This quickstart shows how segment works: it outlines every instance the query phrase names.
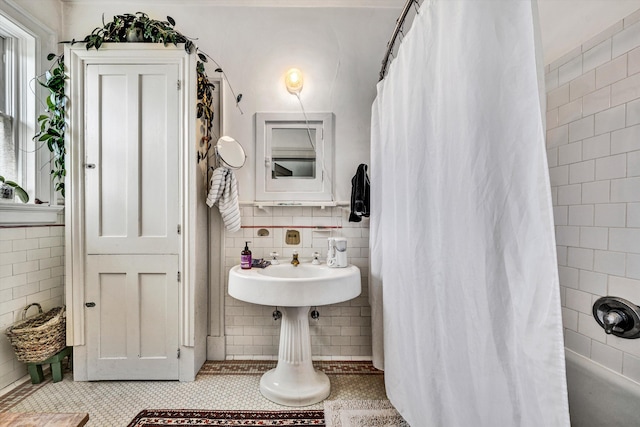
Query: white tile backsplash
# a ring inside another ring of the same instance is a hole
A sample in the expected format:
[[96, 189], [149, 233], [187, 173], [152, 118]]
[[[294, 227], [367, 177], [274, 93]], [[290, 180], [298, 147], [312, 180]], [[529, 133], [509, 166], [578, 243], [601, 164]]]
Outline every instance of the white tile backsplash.
[[640, 125], [636, 125], [612, 132], [611, 135], [611, 154], [617, 154], [625, 152], [640, 150]]
[[601, 89], [591, 93], [587, 94], [583, 97], [583, 115], [585, 116], [599, 112], [605, 110], [611, 106], [611, 90], [610, 85]]
[[[595, 46], [584, 52], [583, 57], [583, 69], [584, 75], [588, 75], [587, 71], [588, 72], [592, 70], [601, 65], [608, 63], [611, 59], [611, 39], [606, 39], [600, 43]], [[576, 78], [577, 81], [580, 77]]]
[[568, 144], [558, 147], [558, 158], [557, 160], [559, 165], [563, 165], [580, 162], [582, 159], [582, 140], [577, 142]]
[[640, 229], [632, 228], [609, 228], [609, 249], [613, 251], [634, 253], [639, 254], [640, 252]]
[[568, 224], [574, 226], [594, 226], [594, 205], [573, 205], [568, 207]]
[[626, 204], [622, 203], [617, 204], [601, 204], [595, 205], [595, 226], [618, 227], [625, 227], [626, 221]]
[[632, 75], [636, 73], [640, 72], [640, 47], [633, 50], [628, 53], [628, 66], [627, 75]]
[[[64, 304], [64, 243], [62, 237], [63, 227], [59, 225], [36, 227], [0, 228], [0, 277], [0, 330], [4, 330], [22, 318], [23, 309], [32, 302], [40, 303], [44, 311]], [[0, 341], [0, 389], [26, 375], [26, 365], [17, 361], [8, 340], [3, 334]]]
[[625, 154], [618, 155], [600, 158], [596, 159], [596, 168], [595, 179], [598, 181], [626, 177], [627, 169], [627, 163]]
[[569, 165], [569, 183], [573, 184], [594, 181], [595, 175], [595, 160], [589, 160], [582, 162], [577, 163]]
[[625, 29], [614, 35], [612, 39], [612, 57], [615, 58], [639, 46], [640, 46], [640, 21], [628, 26], [625, 25]]
[[625, 274], [627, 253], [619, 252], [614, 252], [606, 250], [596, 250], [594, 253], [594, 271], [615, 275], [623, 276]]
[[611, 202], [640, 202], [640, 177], [633, 177], [631, 178], [617, 179], [611, 181]]
[[625, 128], [626, 118], [626, 105], [622, 103], [622, 105], [605, 110], [595, 114], [595, 134], [598, 135]]
[[623, 55], [597, 68], [596, 73], [596, 88], [599, 89], [612, 84], [627, 77], [627, 55]]
[[601, 249], [608, 249], [608, 228], [602, 227], [580, 227], [580, 248]]
[[582, 75], [582, 56], [577, 56], [565, 64], [559, 67], [559, 84], [563, 85]]
[[582, 159], [586, 160], [609, 156], [610, 152], [610, 139], [611, 137], [609, 133], [606, 133], [592, 138], [588, 138], [582, 141]]
[[623, 352], [608, 346], [604, 343], [597, 341], [593, 341], [591, 351], [591, 359], [600, 364], [619, 373], [622, 373], [623, 359]]
[[[262, 209], [242, 209], [243, 224], [264, 225], [270, 236], [258, 237], [256, 228], [244, 228], [244, 235], [252, 241], [250, 247], [254, 258], [268, 258], [272, 251], [278, 252], [280, 262], [290, 262], [293, 250], [298, 250], [302, 262], [310, 262], [314, 251], [320, 252], [321, 262], [326, 258], [327, 238], [331, 236], [347, 237], [349, 262], [360, 267], [362, 277], [362, 295], [345, 303], [319, 307], [321, 318], [310, 323], [313, 356], [333, 357], [348, 356], [370, 357], [372, 353], [370, 309], [368, 302], [368, 219], [356, 224], [348, 222], [348, 210], [344, 208], [277, 207]], [[236, 300], [227, 295], [225, 302], [225, 326], [227, 356], [232, 358], [243, 357], [275, 357], [278, 353], [280, 321], [273, 322], [271, 314], [275, 307], [263, 307]], [[225, 237], [225, 271], [238, 264], [245, 237], [229, 239]], [[288, 229], [300, 230], [301, 241], [299, 245], [286, 245], [283, 232]], [[334, 228], [309, 228], [305, 227], [338, 227]]]
[[640, 98], [640, 72], [617, 82], [611, 85], [611, 105], [614, 106]]
[[570, 82], [569, 89], [570, 87], [570, 100], [573, 101], [581, 98], [585, 95], [595, 91], [596, 87], [595, 74], [595, 69], [590, 72], [586, 73]]
[[558, 110], [558, 124], [563, 125], [582, 118], [582, 100], [581, 98], [567, 104], [561, 106]]
[[594, 116], [590, 115], [580, 120], [575, 121], [569, 124], [569, 142], [572, 142], [584, 139], [589, 137], [594, 136]]
[[[557, 69], [558, 86], [548, 88], [549, 113], [546, 117], [557, 118], [557, 126], [548, 128], [547, 143], [552, 188], [561, 295], [566, 347], [640, 383], [640, 340], [626, 340], [607, 335], [592, 317], [592, 303], [602, 295], [620, 296], [640, 305], [640, 9], [624, 21], [618, 22], [548, 67], [548, 75]], [[577, 64], [582, 64], [582, 72], [577, 74]]]

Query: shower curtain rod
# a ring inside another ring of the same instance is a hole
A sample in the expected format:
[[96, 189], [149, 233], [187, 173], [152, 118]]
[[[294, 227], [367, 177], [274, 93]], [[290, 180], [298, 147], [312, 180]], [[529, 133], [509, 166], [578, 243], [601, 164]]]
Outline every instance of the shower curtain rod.
[[405, 20], [409, 10], [414, 3], [419, 6], [419, 0], [407, 0], [403, 8], [400, 16], [396, 22], [396, 25], [389, 41], [387, 44], [387, 49], [384, 58], [382, 62], [382, 67], [379, 74], [379, 81], [383, 80], [385, 76], [386, 72], [388, 66], [390, 61], [390, 57], [394, 47], [396, 39], [398, 35], [402, 29]]

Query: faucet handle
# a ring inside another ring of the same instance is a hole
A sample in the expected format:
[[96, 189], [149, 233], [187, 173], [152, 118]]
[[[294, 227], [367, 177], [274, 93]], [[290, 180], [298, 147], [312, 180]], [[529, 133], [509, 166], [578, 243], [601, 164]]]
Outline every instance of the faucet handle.
[[270, 255], [272, 258], [271, 263], [272, 265], [276, 265], [280, 263], [279, 262], [277, 259], [277, 258], [279, 255], [277, 252], [273, 251], [270, 254]]
[[626, 326], [626, 317], [624, 313], [617, 310], [612, 310], [608, 312], [603, 316], [603, 323], [606, 334], [611, 334], [616, 327], [620, 328], [620, 330], [624, 330], [624, 326]]

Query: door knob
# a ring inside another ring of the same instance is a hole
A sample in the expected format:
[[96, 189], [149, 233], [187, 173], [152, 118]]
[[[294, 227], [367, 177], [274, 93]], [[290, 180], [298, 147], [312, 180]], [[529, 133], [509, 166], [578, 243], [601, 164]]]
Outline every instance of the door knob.
[[86, 302], [85, 305], [86, 307], [91, 308], [96, 306], [95, 302]]

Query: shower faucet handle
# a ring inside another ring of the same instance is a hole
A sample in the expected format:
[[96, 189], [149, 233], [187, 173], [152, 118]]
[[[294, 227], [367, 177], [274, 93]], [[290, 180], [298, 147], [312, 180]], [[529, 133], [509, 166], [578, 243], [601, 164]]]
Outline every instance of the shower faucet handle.
[[640, 307], [629, 301], [619, 297], [611, 296], [600, 297], [594, 304], [592, 312], [595, 320], [604, 330], [606, 334], [610, 334], [622, 338], [636, 339], [640, 338]]
[[611, 334], [616, 327], [620, 330], [624, 330], [628, 319], [624, 312], [616, 310], [612, 310], [603, 315], [603, 321], [605, 333]]

